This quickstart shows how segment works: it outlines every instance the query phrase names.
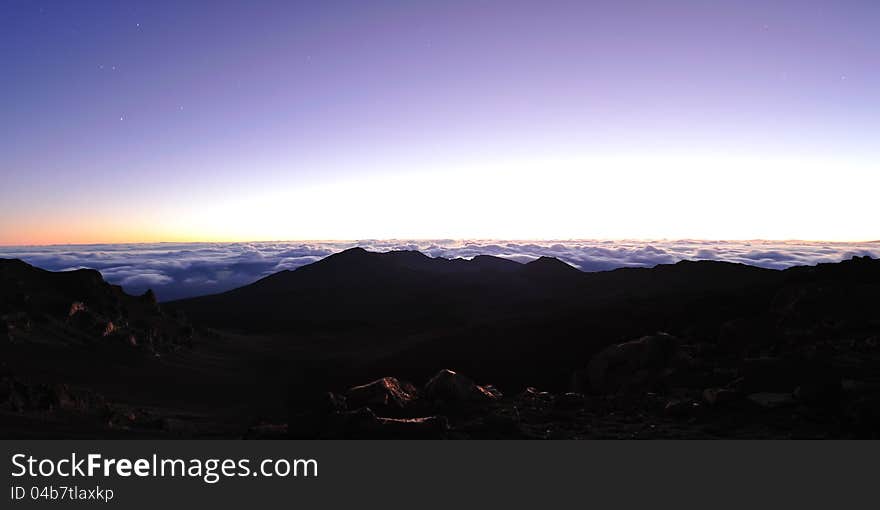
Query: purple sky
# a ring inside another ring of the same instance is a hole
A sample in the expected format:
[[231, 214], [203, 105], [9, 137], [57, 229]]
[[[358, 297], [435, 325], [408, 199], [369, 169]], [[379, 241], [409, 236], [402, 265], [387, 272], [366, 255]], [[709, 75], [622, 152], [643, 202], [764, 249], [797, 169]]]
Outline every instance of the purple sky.
[[[3, 0], [0, 12], [0, 174], [0, 244], [181, 240], [186, 241], [392, 237], [625, 237], [788, 238], [866, 240], [879, 238], [874, 199], [880, 141], [880, 2], [864, 0], [732, 1], [323, 1], [305, 2], [71, 1]], [[738, 202], [716, 195], [719, 187], [739, 192]]]

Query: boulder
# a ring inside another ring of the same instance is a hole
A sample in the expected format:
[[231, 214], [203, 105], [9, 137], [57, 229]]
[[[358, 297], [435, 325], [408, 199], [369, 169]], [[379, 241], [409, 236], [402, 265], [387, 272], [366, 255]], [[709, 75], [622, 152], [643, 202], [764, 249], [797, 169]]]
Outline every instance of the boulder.
[[117, 332], [118, 328], [112, 321], [107, 321], [105, 325], [103, 326], [103, 330], [101, 334], [102, 337], [107, 337], [112, 335]]
[[608, 394], [635, 387], [649, 386], [676, 369], [689, 365], [691, 358], [680, 349], [680, 341], [669, 334], [659, 333], [628, 342], [613, 345], [601, 351], [592, 358], [585, 370], [576, 375], [577, 385], [594, 393]]
[[78, 313], [87, 311], [87, 308], [84, 302], [77, 301], [72, 303], [69, 309], [68, 317], [72, 317]]
[[503, 395], [493, 386], [482, 386], [475, 384], [470, 378], [447, 369], [443, 369], [429, 380], [424, 389], [425, 397], [433, 401], [482, 403], [497, 400]]
[[533, 387], [528, 387], [517, 396], [517, 400], [528, 402], [534, 404], [551, 404], [555, 396], [545, 391], [540, 391]]
[[417, 390], [412, 384], [400, 381], [393, 377], [385, 377], [366, 384], [350, 388], [347, 392], [347, 401], [353, 407], [389, 407], [401, 409], [407, 406], [417, 398]]

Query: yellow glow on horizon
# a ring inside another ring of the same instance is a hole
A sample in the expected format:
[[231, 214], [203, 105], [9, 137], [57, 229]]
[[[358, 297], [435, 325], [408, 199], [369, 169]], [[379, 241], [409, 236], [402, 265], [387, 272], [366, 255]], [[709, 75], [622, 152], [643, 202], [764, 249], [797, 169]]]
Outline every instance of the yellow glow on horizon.
[[362, 178], [302, 188], [281, 188], [204, 207], [179, 222], [181, 237], [221, 240], [264, 239], [452, 238], [511, 239], [621, 238], [782, 239], [853, 241], [880, 237], [872, 215], [877, 178], [858, 164], [840, 165], [833, 179], [824, 176], [832, 162], [733, 158], [720, 160], [695, 157], [680, 157], [667, 160], [636, 157], [619, 157], [511, 162], [498, 165], [384, 174], [380, 177]]
[[874, 195], [880, 184], [880, 178], [866, 161], [833, 159], [666, 155], [650, 157], [638, 156], [547, 158], [410, 171], [399, 169], [302, 187], [291, 181], [266, 184], [256, 191], [240, 190], [212, 200], [192, 203], [167, 203], [150, 211], [133, 211], [131, 216], [106, 214], [49, 222], [46, 218], [17, 226], [0, 236], [1, 244], [37, 244], [182, 241], [237, 241], [322, 239], [695, 239], [788, 239], [836, 241], [863, 241], [880, 239]]

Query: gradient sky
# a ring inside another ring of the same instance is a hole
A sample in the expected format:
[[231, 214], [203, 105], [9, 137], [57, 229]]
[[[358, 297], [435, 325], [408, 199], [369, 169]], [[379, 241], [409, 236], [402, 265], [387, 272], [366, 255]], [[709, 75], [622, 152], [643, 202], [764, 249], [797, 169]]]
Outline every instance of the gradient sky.
[[375, 1], [258, 2], [0, 0], [0, 244], [379, 238], [655, 238], [872, 240], [880, 238], [877, 201], [880, 175], [880, 3], [872, 0], [722, 1]]

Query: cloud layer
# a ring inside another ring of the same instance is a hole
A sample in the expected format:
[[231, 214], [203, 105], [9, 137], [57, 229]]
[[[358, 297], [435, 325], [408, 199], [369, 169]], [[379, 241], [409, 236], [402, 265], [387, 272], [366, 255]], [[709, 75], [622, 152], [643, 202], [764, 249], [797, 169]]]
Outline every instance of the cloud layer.
[[684, 260], [720, 260], [778, 269], [792, 266], [844, 260], [856, 255], [880, 258], [880, 242], [862, 243], [835, 243], [788, 241], [711, 241], [689, 240], [629, 241], [583, 240], [549, 241], [362, 240], [345, 242], [176, 243], [87, 245], [23, 247], [0, 247], [0, 257], [22, 259], [38, 267], [55, 271], [87, 267], [99, 270], [109, 282], [121, 285], [127, 292], [139, 294], [151, 287], [162, 301], [220, 292], [251, 283], [273, 273], [311, 263], [333, 253], [355, 246], [377, 251], [407, 249], [421, 251], [433, 257], [468, 258], [482, 254], [498, 256], [524, 262], [543, 256], [557, 257], [585, 271], [598, 271], [624, 267], [647, 267]]

